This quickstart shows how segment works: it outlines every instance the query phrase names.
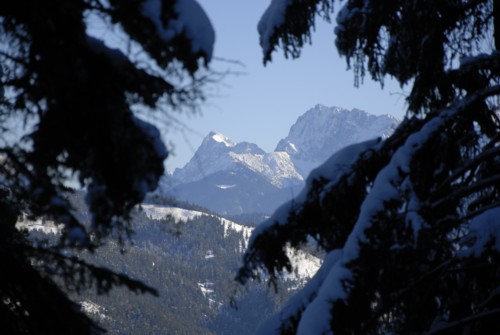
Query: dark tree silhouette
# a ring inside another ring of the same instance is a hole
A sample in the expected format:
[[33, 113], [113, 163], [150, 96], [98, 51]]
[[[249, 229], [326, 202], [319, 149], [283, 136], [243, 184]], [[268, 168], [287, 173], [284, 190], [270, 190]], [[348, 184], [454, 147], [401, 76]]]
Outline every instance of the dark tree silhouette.
[[[155, 127], [136, 117], [134, 111], [139, 108], [164, 111], [185, 106], [193, 106], [203, 99], [201, 69], [210, 62], [213, 40], [213, 30], [201, 7], [194, 1], [135, 0], [127, 1], [74, 0], [4, 1], [0, 5], [0, 121], [2, 136], [0, 175], [0, 263], [2, 267], [0, 279], [0, 316], [3, 333], [72, 334], [87, 333], [99, 330], [57, 286], [54, 280], [64, 283], [70, 291], [95, 286], [99, 292], [106, 292], [116, 285], [124, 285], [133, 290], [155, 294], [155, 290], [125, 276], [87, 264], [66, 252], [74, 248], [94, 250], [104, 238], [111, 235], [121, 240], [130, 232], [129, 213], [134, 206], [142, 201], [146, 193], [156, 188], [167, 152]], [[14, 226], [21, 215], [46, 218], [64, 224], [60, 240], [56, 245], [34, 245]], [[87, 201], [92, 217], [90, 224], [81, 223], [76, 217], [66, 196], [69, 190], [65, 185], [74, 176], [88, 192]], [[121, 49], [110, 48], [103, 40], [90, 35], [88, 28], [95, 20], [100, 20], [125, 41]], [[8, 139], [13, 119], [26, 121], [32, 129], [17, 142]], [[134, 53], [124, 52], [128, 45]]]
[[[357, 85], [366, 73], [381, 83], [387, 74], [410, 88], [407, 117], [388, 140], [362, 143], [340, 151], [309, 177], [306, 189], [295, 201], [286, 204], [255, 231], [237, 278], [242, 282], [258, 276], [260, 268], [266, 270], [274, 281], [278, 272], [291, 268], [284, 249], [289, 246], [297, 248], [312, 239], [328, 253], [318, 273], [287, 307], [263, 327], [280, 333], [321, 334], [495, 334], [500, 331], [497, 320], [500, 310], [499, 287], [500, 277], [500, 162], [498, 109], [500, 62], [498, 24], [498, 1], [440, 1], [424, 0], [370, 1], [352, 0], [344, 2], [337, 15], [335, 32], [337, 49], [354, 71]], [[287, 56], [298, 57], [303, 44], [309, 40], [316, 13], [329, 19], [334, 1], [274, 1], [264, 15], [259, 25], [265, 62], [269, 62], [276, 47], [281, 46]]]

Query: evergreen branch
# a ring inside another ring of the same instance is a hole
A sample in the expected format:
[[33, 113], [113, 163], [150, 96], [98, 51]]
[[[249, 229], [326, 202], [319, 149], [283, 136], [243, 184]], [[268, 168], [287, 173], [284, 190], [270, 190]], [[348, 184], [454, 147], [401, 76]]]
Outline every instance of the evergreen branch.
[[18, 57], [13, 56], [6, 52], [0, 50], [0, 56], [4, 57], [16, 63], [24, 65], [25, 67], [29, 67], [29, 64], [25, 59]]
[[500, 314], [500, 308], [490, 310], [466, 317], [456, 321], [444, 324], [445, 325], [439, 324], [430, 329], [425, 335], [431, 335], [443, 333], [465, 325], [470, 323], [475, 322], [481, 319], [491, 317]]
[[470, 220], [475, 217], [486, 211], [500, 206], [500, 201], [496, 201], [491, 204], [484, 206], [467, 214], [464, 218], [464, 220]]
[[471, 185], [465, 186], [452, 191], [449, 195], [434, 202], [429, 206], [432, 211], [448, 202], [452, 202], [457, 200], [468, 195], [470, 195], [488, 187], [493, 186], [498, 182], [500, 182], [500, 175], [494, 175], [490, 177], [479, 181]]
[[479, 155], [468, 161], [452, 172], [452, 174], [438, 186], [436, 192], [438, 193], [446, 186], [461, 176], [468, 171], [473, 169], [489, 158], [494, 156], [500, 153], [500, 147], [494, 147], [490, 149], [485, 151], [484, 151]]

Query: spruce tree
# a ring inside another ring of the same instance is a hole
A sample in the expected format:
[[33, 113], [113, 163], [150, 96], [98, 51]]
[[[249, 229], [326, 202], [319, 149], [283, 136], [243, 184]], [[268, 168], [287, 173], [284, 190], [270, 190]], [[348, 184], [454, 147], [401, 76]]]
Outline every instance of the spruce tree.
[[[123, 241], [130, 232], [130, 211], [143, 200], [147, 192], [155, 189], [164, 170], [163, 164], [167, 151], [160, 138], [158, 129], [137, 116], [137, 110], [165, 113], [188, 106], [194, 106], [202, 100], [206, 65], [211, 60], [214, 34], [210, 22], [196, 1], [133, 0], [129, 1], [74, 0], [4, 1], [0, 5], [0, 133], [2, 140], [0, 148], [0, 263], [2, 267], [0, 278], [0, 315], [2, 333], [73, 334], [87, 334], [99, 330], [66, 295], [56, 283], [65, 285], [65, 290], [76, 291], [90, 287], [97, 289], [98, 293], [107, 293], [114, 285], [123, 285], [135, 291], [157, 293], [154, 289], [128, 277], [94, 266], [72, 256], [74, 248], [94, 250], [108, 237]], [[64, 225], [57, 243], [36, 244], [14, 226], [21, 217], [35, 218], [40, 216]], [[87, 191], [87, 202], [91, 215], [91, 222], [83, 222], [76, 216], [68, 199], [68, 182], [75, 180]], [[109, 42], [91, 29], [96, 22], [121, 40], [121, 45], [110, 47]], [[28, 124], [17, 142], [11, 139], [14, 121]]]
[[[242, 283], [259, 276], [263, 268], [275, 281], [279, 272], [291, 269], [285, 250], [289, 246], [299, 248], [312, 239], [327, 252], [322, 268], [286, 308], [262, 327], [268, 332], [310, 334], [497, 334], [500, 330], [497, 320], [500, 310], [499, 287], [500, 277], [500, 164], [498, 102], [500, 92], [499, 5], [497, 1], [440, 1], [424, 0], [370, 1], [350, 0], [344, 2], [336, 17], [335, 42], [339, 52], [354, 71], [356, 84], [360, 84], [365, 74], [382, 83], [387, 75], [412, 88], [407, 99], [407, 115], [395, 133], [385, 141], [368, 141], [341, 150], [309, 176], [306, 188], [298, 198], [282, 207], [255, 231], [237, 278]], [[304, 43], [309, 41], [316, 14], [329, 20], [335, 2], [328, 0], [306, 1], [272, 1], [259, 24], [265, 63], [271, 61], [273, 52], [279, 45], [288, 56], [299, 57]]]

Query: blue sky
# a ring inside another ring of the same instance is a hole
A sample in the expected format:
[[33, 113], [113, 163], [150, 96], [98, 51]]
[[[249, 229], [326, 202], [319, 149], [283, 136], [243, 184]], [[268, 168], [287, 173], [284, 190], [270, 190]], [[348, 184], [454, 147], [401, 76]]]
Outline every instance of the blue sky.
[[[246, 74], [229, 76], [209, 90], [209, 99], [201, 107], [201, 115], [176, 115], [186, 127], [162, 129], [166, 142], [174, 144], [173, 151], [165, 163], [169, 170], [184, 166], [192, 156], [204, 137], [211, 131], [220, 132], [236, 142], [246, 141], [255, 143], [266, 151], [272, 151], [280, 139], [286, 137], [291, 126], [299, 116], [315, 105], [337, 106], [349, 109], [356, 108], [375, 114], [391, 114], [401, 118], [404, 114], [405, 104], [404, 95], [398, 84], [387, 78], [383, 91], [379, 85], [366, 77], [364, 83], [359, 89], [353, 86], [354, 81], [353, 72], [347, 70], [345, 59], [340, 58], [334, 44], [333, 24], [329, 24], [318, 18], [315, 32], [312, 37], [312, 44], [305, 47], [300, 58], [295, 60], [285, 58], [280, 50], [273, 55], [273, 61], [264, 67], [256, 27], [260, 17], [271, 0], [197, 0], [208, 14], [216, 33], [216, 38], [212, 68], [220, 71], [229, 70]], [[222, 61], [217, 58], [236, 60], [242, 62], [243, 66]]]

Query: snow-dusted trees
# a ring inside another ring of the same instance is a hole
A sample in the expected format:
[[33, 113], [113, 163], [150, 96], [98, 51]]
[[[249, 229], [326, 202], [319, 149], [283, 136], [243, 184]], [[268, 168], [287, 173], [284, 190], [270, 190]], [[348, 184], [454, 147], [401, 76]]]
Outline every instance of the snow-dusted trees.
[[[357, 82], [367, 73], [381, 83], [387, 74], [410, 87], [407, 116], [393, 136], [384, 141], [365, 142], [340, 151], [309, 177], [306, 189], [297, 199], [281, 208], [255, 231], [237, 279], [243, 282], [259, 275], [261, 268], [273, 276], [291, 266], [284, 250], [286, 246], [298, 247], [312, 239], [327, 252], [323, 266], [311, 281], [282, 312], [262, 327], [268, 333], [333, 334], [497, 334], [500, 330], [497, 320], [500, 313], [500, 123], [498, 117], [498, 99], [500, 94], [499, 9], [498, 1], [444, 1], [422, 0], [370, 1], [350, 0], [344, 2], [337, 15], [335, 32], [337, 48], [353, 68]], [[274, 0], [259, 23], [264, 60], [269, 61], [275, 48], [280, 45], [286, 54], [297, 57], [303, 44], [307, 41], [317, 13], [329, 18], [334, 1]]]
[[[154, 189], [163, 171], [163, 161], [168, 155], [156, 128], [135, 116], [135, 111], [153, 109], [167, 112], [172, 108], [195, 104], [203, 98], [201, 89], [204, 77], [200, 71], [211, 59], [214, 39], [213, 29], [204, 12], [195, 0], [172, 1], [156, 0], [107, 1], [95, 0], [2, 1], [0, 5], [0, 120], [1, 127], [0, 166], [0, 313], [2, 332], [11, 334], [18, 333], [73, 334], [90, 332], [91, 324], [53, 283], [52, 278], [58, 275], [68, 288], [77, 290], [95, 284], [100, 292], [105, 292], [118, 283], [135, 289], [154, 291], [140, 283], [66, 256], [65, 249], [75, 247], [92, 249], [99, 245], [100, 238], [111, 235], [120, 239], [129, 231], [127, 218], [134, 205], [142, 201], [146, 192]], [[61, 239], [56, 247], [32, 246], [14, 226], [17, 218], [22, 214], [43, 216], [64, 224]], [[92, 216], [90, 224], [85, 225], [74, 215], [65, 196], [67, 183], [72, 177], [88, 190], [87, 202]], [[28, 131], [19, 141], [13, 140], [14, 127], [26, 121]], [[108, 45], [113, 40], [120, 40], [116, 49]], [[111, 33], [113, 39], [103, 39]]]

